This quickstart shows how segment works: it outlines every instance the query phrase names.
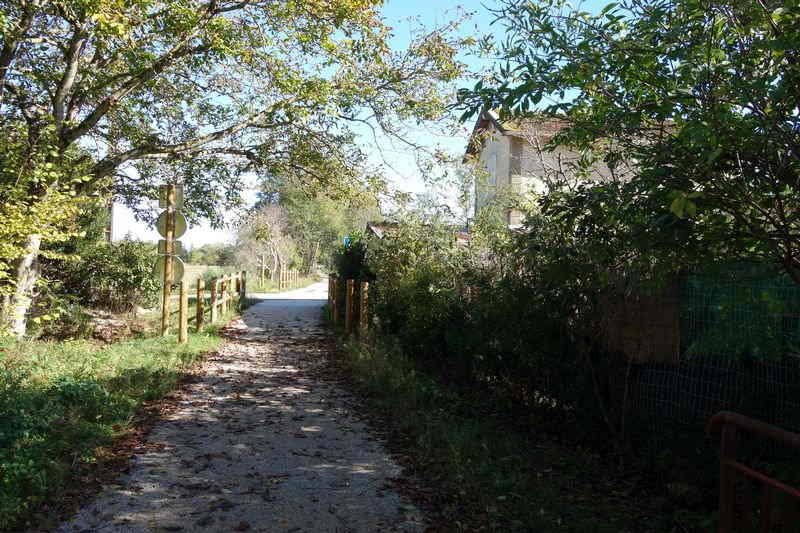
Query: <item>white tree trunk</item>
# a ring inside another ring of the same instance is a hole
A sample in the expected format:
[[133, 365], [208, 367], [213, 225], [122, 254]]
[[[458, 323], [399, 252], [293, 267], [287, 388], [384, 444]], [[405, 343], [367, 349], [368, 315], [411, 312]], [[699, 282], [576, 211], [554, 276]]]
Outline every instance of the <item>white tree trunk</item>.
[[38, 259], [41, 242], [41, 235], [31, 235], [28, 239], [26, 254], [19, 259], [17, 270], [15, 291], [8, 300], [3, 310], [4, 319], [8, 321], [12, 332], [17, 338], [21, 338], [26, 334], [27, 314], [31, 306], [33, 295], [33, 290], [39, 277], [39, 264]]
[[279, 265], [280, 267], [278, 252], [273, 248], [271, 248], [273, 259], [273, 267], [271, 273], [271, 279], [273, 282], [277, 281], [277, 277], [279, 272]]

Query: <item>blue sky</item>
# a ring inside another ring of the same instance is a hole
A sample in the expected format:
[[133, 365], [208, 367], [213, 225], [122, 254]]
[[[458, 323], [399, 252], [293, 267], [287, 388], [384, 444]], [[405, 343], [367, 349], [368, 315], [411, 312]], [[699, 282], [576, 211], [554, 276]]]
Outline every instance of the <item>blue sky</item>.
[[[500, 2], [485, 0], [467, 0], [455, 3], [438, 0], [386, 0], [382, 9], [385, 22], [395, 30], [391, 45], [398, 50], [408, 47], [411, 37], [411, 29], [421, 24], [429, 28], [447, 23], [463, 12], [472, 13], [471, 18], [461, 28], [462, 35], [494, 33], [501, 38], [502, 26], [498, 24], [490, 25], [494, 17], [485, 6], [496, 7]], [[405, 146], [387, 139], [381, 139], [382, 153], [370, 146], [371, 138], [364, 138], [365, 149], [371, 154], [371, 161], [375, 164], [390, 163], [384, 173], [396, 189], [416, 193], [422, 192], [427, 188], [419, 176], [413, 152]], [[432, 147], [438, 147], [456, 155], [464, 150], [472, 124], [464, 124], [460, 131], [450, 137], [435, 134], [423, 128], [414, 133], [416, 142]], [[114, 238], [118, 239], [129, 233], [140, 239], [155, 240], [159, 238], [155, 231], [143, 223], [135, 221], [131, 212], [118, 204], [115, 208]], [[205, 224], [190, 229], [182, 240], [187, 247], [193, 247], [212, 242], [223, 242], [232, 240], [234, 234], [229, 230], [213, 230]], [[611, 0], [591, 0], [583, 3], [583, 8], [589, 11], [599, 10]], [[489, 66], [488, 61], [475, 58], [463, 57], [471, 69], [475, 70]], [[254, 191], [249, 191], [244, 196], [254, 202]], [[475, 83], [471, 80], [464, 80], [461, 86], [468, 87]]]

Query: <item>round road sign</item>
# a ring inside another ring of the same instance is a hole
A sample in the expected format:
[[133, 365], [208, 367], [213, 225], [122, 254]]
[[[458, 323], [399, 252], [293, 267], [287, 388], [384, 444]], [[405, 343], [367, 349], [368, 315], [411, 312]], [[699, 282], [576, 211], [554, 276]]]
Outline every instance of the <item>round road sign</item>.
[[[184, 264], [180, 257], [173, 256], [173, 282], [177, 282], [182, 281], [184, 274]], [[163, 281], [166, 256], [161, 256], [157, 258], [154, 271], [159, 280]]]
[[[174, 212], [175, 228], [173, 238], [177, 239], [184, 235], [187, 230], [187, 222], [185, 216], [179, 211]], [[166, 227], [167, 211], [163, 211], [158, 217], [156, 223], [156, 227], [160, 235], [166, 238]]]

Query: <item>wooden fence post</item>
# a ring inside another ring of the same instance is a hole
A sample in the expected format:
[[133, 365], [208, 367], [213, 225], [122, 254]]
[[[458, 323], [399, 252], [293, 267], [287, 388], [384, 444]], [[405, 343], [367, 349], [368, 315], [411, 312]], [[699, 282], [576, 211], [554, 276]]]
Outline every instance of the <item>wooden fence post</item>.
[[218, 282], [217, 278], [213, 278], [210, 282], [210, 311], [211, 315], [210, 320], [211, 324], [215, 323], [218, 318], [217, 307], [217, 286]]
[[365, 332], [368, 328], [368, 301], [369, 283], [363, 280], [360, 284], [360, 309], [359, 313], [360, 323], [359, 328], [361, 332]]
[[332, 285], [333, 281], [331, 277], [329, 277], [328, 280], [328, 290], [327, 297], [329, 308], [332, 302]]
[[229, 304], [228, 300], [229, 296], [228, 291], [229, 293], [229, 282], [227, 276], [223, 278], [221, 285], [222, 303], [222, 313], [223, 315], [227, 313], [229, 309]]
[[337, 294], [338, 286], [338, 279], [333, 277], [332, 284], [332, 322], [335, 327], [338, 322], [338, 292]]
[[196, 332], [202, 332], [204, 323], [204, 281], [202, 278], [198, 278], [196, 284], [196, 326], [195, 328]]
[[179, 326], [178, 337], [179, 343], [184, 344], [188, 341], [188, 289], [186, 281], [181, 281], [180, 284], [179, 318]]
[[736, 458], [738, 439], [737, 427], [726, 423], [722, 428], [721, 432], [720, 457], [720, 483], [719, 506], [719, 532], [734, 532], [735, 518], [736, 494], [735, 488], [736, 484], [737, 470], [726, 463]]
[[348, 336], [351, 333], [353, 325], [353, 316], [354, 282], [353, 278], [346, 280], [346, 290], [345, 313], [345, 332]]
[[246, 300], [246, 291], [247, 275], [247, 271], [242, 271], [241, 276], [242, 281], [241, 284], [241, 295], [240, 297], [242, 301]]

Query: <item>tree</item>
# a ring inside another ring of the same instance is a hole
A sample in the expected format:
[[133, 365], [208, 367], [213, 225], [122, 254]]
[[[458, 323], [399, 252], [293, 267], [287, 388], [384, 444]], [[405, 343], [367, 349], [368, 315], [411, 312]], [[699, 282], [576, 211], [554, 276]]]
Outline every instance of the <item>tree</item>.
[[367, 222], [380, 220], [380, 214], [375, 196], [367, 190], [363, 189], [337, 201], [324, 194], [308, 192], [300, 185], [290, 180], [286, 180], [273, 186], [275, 193], [264, 195], [265, 200], [271, 198], [285, 210], [288, 222], [287, 231], [296, 244], [302, 268], [307, 273], [324, 258], [329, 259], [342, 241], [343, 237], [364, 230]]
[[9, 330], [17, 336], [24, 334], [27, 311], [31, 303], [31, 295], [41, 270], [37, 255], [29, 252], [44, 245], [43, 256], [53, 259], [65, 258], [64, 250], [54, 249], [51, 245], [63, 243], [82, 234], [82, 229], [76, 220], [81, 211], [92, 208], [92, 198], [76, 198], [73, 187], [82, 185], [85, 181], [85, 165], [80, 165], [81, 154], [76, 150], [69, 150], [64, 154], [60, 166], [47, 161], [53, 149], [48, 129], [43, 130], [37, 138], [30, 139], [18, 123], [6, 128], [4, 137], [0, 142], [0, 251], [0, 335]]
[[579, 148], [591, 159], [605, 161], [611, 167], [630, 160], [636, 166], [635, 182], [660, 204], [661, 217], [651, 219], [652, 226], [671, 213], [689, 221], [687, 249], [706, 250], [707, 260], [740, 258], [778, 264], [800, 284], [800, 5], [783, 0], [627, 0], [609, 5], [592, 15], [561, 0], [527, 1], [505, 0], [496, 14], [509, 33], [500, 49], [504, 60], [492, 78], [460, 93], [461, 105], [467, 108], [464, 118], [487, 106], [501, 106], [505, 113], [525, 114], [535, 109], [564, 118], [568, 126], [551, 140], [550, 148], [560, 144]]
[[[54, 176], [25, 191], [33, 200], [47, 202], [64, 187], [76, 194], [98, 191], [109, 192], [135, 206], [143, 196], [153, 198], [156, 186], [170, 179], [184, 182], [189, 218], [204, 216], [219, 222], [218, 207], [237, 202], [242, 173], [291, 174], [310, 187], [346, 189], [359, 178], [358, 163], [364, 159], [346, 122], [370, 123], [393, 135], [401, 135], [404, 119], [426, 120], [438, 117], [446, 104], [439, 90], [463, 71], [455, 56], [460, 43], [450, 37], [450, 26], [419, 35], [406, 52], [394, 53], [389, 48], [390, 28], [382, 24], [377, 9], [381, 0], [300, 1], [270, 0], [10, 0], [0, 5], [0, 125], [18, 130], [38, 159], [55, 167], [87, 166], [86, 179], [78, 184]], [[8, 303], [23, 313], [37, 275], [32, 268], [41, 246], [32, 232], [14, 243], [15, 289]], [[78, 146], [85, 150], [77, 162], [69, 160]], [[49, 142], [39, 142], [46, 131]]]
[[277, 205], [267, 204], [254, 209], [244, 217], [239, 226], [237, 241], [237, 250], [240, 257], [240, 264], [256, 264], [260, 270], [260, 277], [263, 282], [267, 259], [271, 260], [270, 277], [273, 281], [277, 280], [278, 273], [288, 266], [295, 252], [295, 244], [288, 232], [289, 224], [289, 219], [285, 208]]
[[236, 250], [234, 244], [208, 244], [193, 248], [187, 253], [187, 259], [189, 263], [204, 265], [227, 266], [231, 266], [235, 265], [235, 254]]

